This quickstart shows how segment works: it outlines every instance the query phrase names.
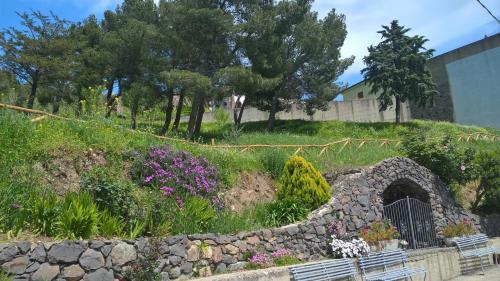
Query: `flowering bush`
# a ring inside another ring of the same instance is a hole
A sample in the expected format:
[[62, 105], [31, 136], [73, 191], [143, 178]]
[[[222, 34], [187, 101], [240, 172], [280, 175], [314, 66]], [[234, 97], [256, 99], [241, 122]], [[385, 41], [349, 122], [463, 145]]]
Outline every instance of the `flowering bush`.
[[350, 258], [359, 257], [367, 254], [370, 252], [370, 248], [368, 244], [361, 238], [354, 238], [350, 241], [345, 241], [340, 239], [336, 239], [332, 236], [332, 240], [331, 245], [333, 254], [335, 257]]
[[301, 262], [301, 260], [294, 256], [292, 252], [288, 249], [282, 248], [274, 252], [269, 255], [265, 253], [259, 252], [255, 254], [248, 260], [249, 262], [248, 269], [254, 269], [265, 268], [275, 266], [284, 266], [289, 265], [296, 264]]
[[344, 225], [342, 220], [339, 220], [329, 223], [327, 227], [328, 231], [334, 240], [335, 239], [345, 239], [347, 235]]
[[467, 236], [471, 235], [474, 233], [474, 229], [473, 222], [467, 219], [457, 224], [450, 224], [443, 228], [443, 229], [442, 233], [444, 237], [449, 238], [462, 236], [466, 235]]
[[360, 235], [368, 244], [380, 247], [380, 242], [382, 241], [396, 239], [400, 237], [400, 235], [396, 228], [391, 224], [389, 220], [383, 220], [385, 221], [372, 223], [371, 225], [361, 230]]
[[190, 153], [185, 151], [174, 151], [168, 146], [151, 147], [142, 164], [145, 169], [145, 173], [143, 174], [144, 184], [150, 186], [156, 187], [162, 191], [165, 196], [175, 198], [178, 206], [182, 209], [184, 198], [191, 196], [198, 196], [210, 200], [215, 207], [223, 208], [222, 202], [217, 196], [219, 184], [217, 169], [208, 163], [207, 159], [194, 156]]
[[257, 268], [261, 268], [270, 267], [274, 265], [274, 261], [272, 260], [270, 256], [265, 253], [258, 252], [249, 259], [250, 264], [254, 266], [253, 267]]

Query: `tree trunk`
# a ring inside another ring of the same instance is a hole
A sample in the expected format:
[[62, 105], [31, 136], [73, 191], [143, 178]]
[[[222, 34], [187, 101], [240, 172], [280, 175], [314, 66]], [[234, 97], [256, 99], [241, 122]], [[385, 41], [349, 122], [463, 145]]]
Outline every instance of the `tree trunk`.
[[167, 132], [171, 122], [172, 116], [173, 106], [173, 102], [174, 94], [173, 87], [169, 87], [167, 91], [167, 100], [168, 100], [166, 109], [164, 125], [160, 132], [160, 135], [164, 135]]
[[184, 99], [185, 95], [185, 91], [183, 89], [180, 94], [178, 103], [176, 109], [176, 114], [172, 130], [174, 132], [178, 132], [179, 125], [181, 117]]
[[396, 114], [396, 124], [400, 124], [401, 120], [401, 115], [400, 117], [401, 111], [401, 103], [400, 98], [397, 94], [395, 98], [396, 100], [396, 104], [395, 108]]
[[134, 98], [134, 100], [132, 100], [131, 111], [131, 129], [135, 130], [137, 127], [137, 118], [138, 104], [138, 100]]
[[[238, 113], [237, 108], [238, 107], [234, 106], [233, 113], [233, 117], [235, 126], [238, 126]], [[238, 96], [238, 97], [235, 104], [238, 104], [239, 101], [241, 96]], [[232, 97], [231, 98], [232, 100]]]
[[56, 99], [52, 104], [52, 114], [54, 114], [54, 115], [58, 113], [60, 108], [60, 103], [59, 99]]
[[243, 102], [241, 106], [237, 121], [236, 125], [236, 129], [237, 128], [239, 129], [241, 125], [241, 121], [243, 113], [245, 106], [245, 102]]
[[203, 117], [205, 110], [205, 106], [204, 108], [205, 102], [205, 95], [203, 95], [200, 100], [198, 107], [197, 116], [196, 120], [195, 129], [192, 137], [199, 135], [201, 128]]
[[186, 137], [189, 139], [191, 139], [194, 134], [195, 124], [196, 126], [196, 120], [198, 113], [198, 108], [200, 101], [200, 94], [196, 94], [192, 103], [192, 106], [190, 116], [188, 123], [188, 125]]
[[110, 82], [109, 80], [107, 85], [106, 104], [106, 113], [105, 117], [108, 118], [109, 118], [111, 114], [112, 108], [114, 102], [113, 93], [114, 79], [110, 79]]
[[276, 95], [274, 95], [272, 101], [272, 103], [269, 116], [267, 127], [267, 131], [269, 132], [273, 130], [275, 121], [278, 104], [278, 99]]
[[36, 97], [36, 93], [38, 85], [38, 78], [34, 78], [36, 79], [33, 79], [33, 82], [31, 86], [31, 91], [28, 99], [27, 108], [29, 109], [33, 109], [35, 97]]

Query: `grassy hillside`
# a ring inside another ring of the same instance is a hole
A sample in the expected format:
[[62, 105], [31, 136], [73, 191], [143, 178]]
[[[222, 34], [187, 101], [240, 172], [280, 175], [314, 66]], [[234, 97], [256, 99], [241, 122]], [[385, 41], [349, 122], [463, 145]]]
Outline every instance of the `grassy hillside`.
[[[243, 149], [214, 148], [209, 145], [213, 139], [217, 145], [225, 144], [240, 145], [263, 144], [324, 144], [348, 138], [371, 139], [360, 147], [361, 141], [356, 141], [344, 147], [344, 143], [337, 143], [320, 155], [322, 148], [305, 148], [299, 153], [322, 172], [353, 167], [372, 165], [388, 157], [396, 156], [401, 154], [395, 142], [388, 145], [381, 145], [381, 139], [401, 140], [406, 135], [417, 132], [431, 138], [447, 135], [453, 136], [457, 141], [460, 136], [478, 133], [500, 135], [497, 130], [457, 125], [441, 122], [416, 121], [400, 125], [385, 123], [366, 124], [334, 121], [322, 122], [290, 121], [277, 121], [275, 133], [264, 133], [265, 123], [259, 122], [245, 124], [243, 130], [235, 136], [229, 136], [230, 125], [205, 124], [198, 143], [186, 143], [181, 138], [167, 140], [158, 138], [144, 131], [154, 131], [158, 128], [154, 123], [142, 124], [143, 131], [130, 131], [121, 119], [90, 118], [84, 121], [71, 121], [47, 118], [32, 123], [31, 116], [1, 109], [0, 117], [0, 202], [3, 206], [0, 210], [0, 220], [10, 219], [8, 212], [11, 205], [18, 202], [28, 202], [26, 198], [35, 191], [47, 189], [54, 190], [60, 194], [65, 191], [77, 189], [82, 176], [92, 172], [95, 165], [106, 171], [107, 175], [115, 182], [137, 187], [137, 183], [130, 176], [132, 155], [136, 152], [146, 152], [151, 145], [169, 144], [176, 149], [187, 150], [198, 156], [202, 156], [218, 168], [223, 189], [228, 189], [238, 182], [240, 171], [269, 173], [276, 178], [280, 174], [285, 161], [298, 148], [256, 148], [243, 151]], [[254, 209], [238, 216], [228, 213], [222, 214], [223, 223], [216, 223], [209, 230], [219, 232], [232, 232], [260, 227], [258, 210]], [[462, 141], [457, 145], [472, 147], [482, 151], [500, 148], [500, 141], [480, 140]], [[133, 189], [142, 192], [140, 188]]]

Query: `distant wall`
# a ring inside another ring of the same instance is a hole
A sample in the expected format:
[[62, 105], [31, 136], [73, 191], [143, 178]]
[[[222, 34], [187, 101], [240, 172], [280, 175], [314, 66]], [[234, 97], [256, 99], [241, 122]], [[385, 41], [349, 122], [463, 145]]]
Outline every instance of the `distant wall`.
[[433, 104], [423, 108], [410, 102], [411, 117], [415, 119], [424, 119], [448, 121], [466, 124], [500, 128], [500, 83], [500, 33], [432, 58], [429, 63], [429, 67], [432, 73], [433, 79], [437, 86], [438, 94], [435, 98]]
[[[318, 111], [311, 117], [307, 115], [304, 111], [297, 106], [293, 106], [289, 112], [279, 112], [276, 119], [285, 120], [289, 120], [296, 119], [322, 121], [335, 120], [361, 122], [391, 122], [395, 121], [395, 112], [394, 107], [380, 113], [377, 99], [369, 99], [365, 100], [355, 100], [330, 102], [328, 111]], [[267, 120], [269, 116], [268, 112], [261, 111], [253, 107], [249, 107], [244, 110], [242, 118], [242, 122], [250, 122]], [[401, 117], [402, 121], [410, 121], [410, 112], [408, 104], [403, 104]], [[204, 122], [214, 122], [214, 112], [205, 112], [203, 119]], [[229, 108], [226, 112], [232, 116], [233, 112]], [[182, 121], [187, 121], [187, 117]]]

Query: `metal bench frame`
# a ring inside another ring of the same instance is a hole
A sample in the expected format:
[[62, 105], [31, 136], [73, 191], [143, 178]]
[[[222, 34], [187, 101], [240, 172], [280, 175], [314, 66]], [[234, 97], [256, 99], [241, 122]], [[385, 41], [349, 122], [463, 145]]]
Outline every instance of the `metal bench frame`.
[[500, 268], [498, 261], [495, 254], [500, 253], [500, 249], [498, 248], [486, 246], [489, 240], [485, 234], [478, 234], [465, 237], [461, 237], [454, 240], [455, 244], [456, 244], [460, 254], [465, 260], [467, 266], [467, 258], [472, 257], [478, 257], [480, 261], [481, 270], [484, 275], [484, 271], [483, 258], [485, 256], [487, 257], [491, 254], [494, 258], [498, 267]]
[[356, 271], [351, 260], [346, 258], [335, 260], [330, 260], [317, 263], [300, 265], [291, 267], [290, 269], [293, 275], [294, 281], [329, 281], [348, 277], [351, 281], [351, 278], [357, 281], [356, 275]]
[[[407, 259], [406, 253], [401, 249], [371, 253], [367, 256], [359, 258], [359, 263], [364, 280], [369, 281], [389, 281], [410, 278], [415, 275], [424, 275], [424, 281], [425, 281], [427, 274], [427, 270], [424, 268], [412, 268], [406, 267]], [[368, 271], [378, 270], [383, 269], [383, 271], [374, 273], [368, 273]]]

